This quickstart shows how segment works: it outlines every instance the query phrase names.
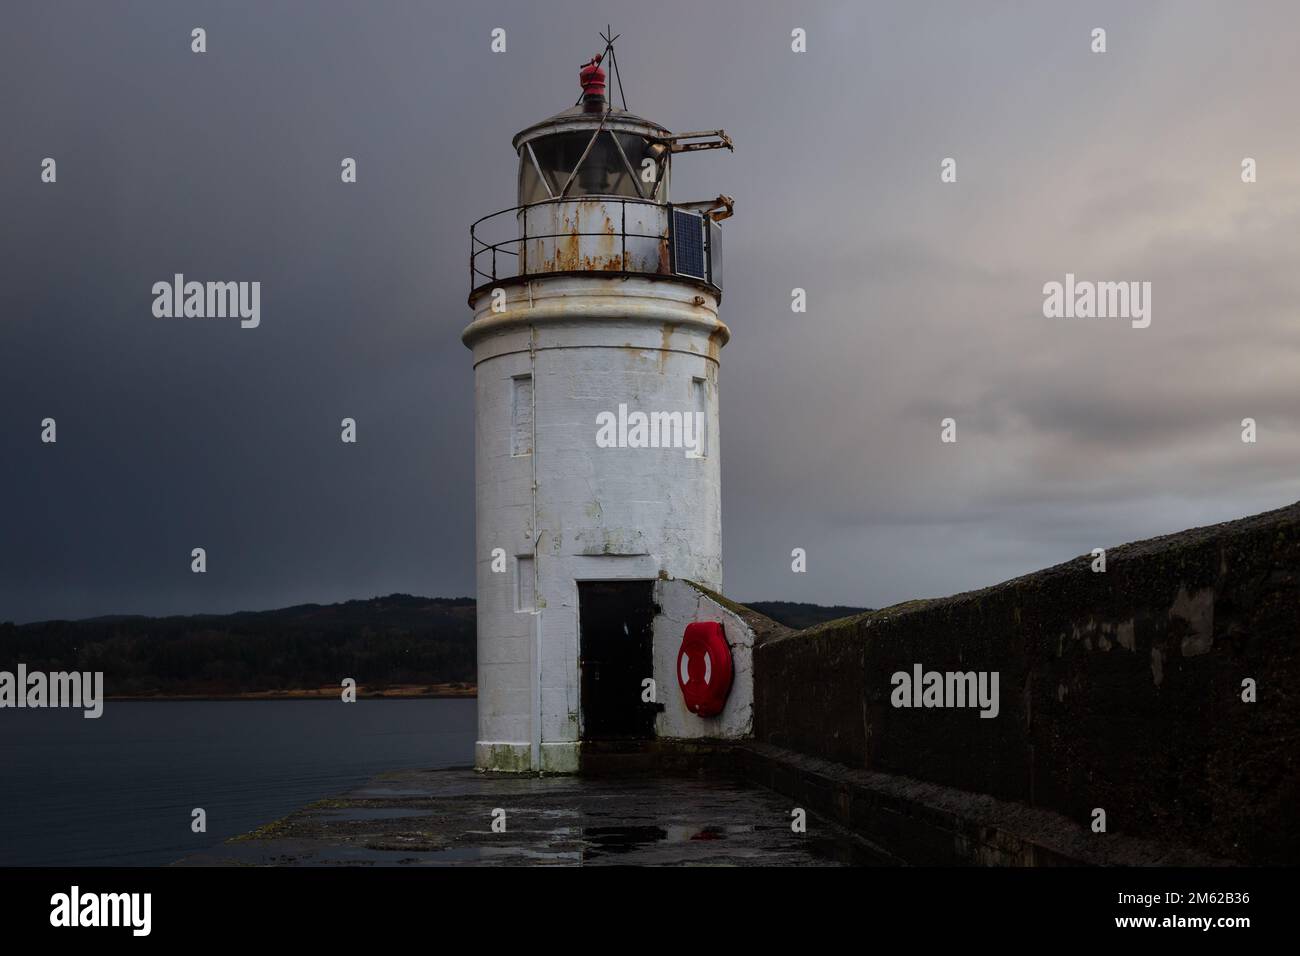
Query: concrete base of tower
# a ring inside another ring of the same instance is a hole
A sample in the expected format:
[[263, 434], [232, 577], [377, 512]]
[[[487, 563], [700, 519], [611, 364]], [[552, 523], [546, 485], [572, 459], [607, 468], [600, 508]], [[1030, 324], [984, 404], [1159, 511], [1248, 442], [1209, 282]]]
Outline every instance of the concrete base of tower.
[[542, 742], [541, 747], [541, 770], [546, 773], [565, 774], [578, 773], [582, 746], [580, 742]]
[[532, 772], [532, 749], [530, 743], [491, 742], [475, 741], [475, 770], [520, 773]]
[[581, 742], [543, 742], [540, 748], [540, 766], [533, 766], [531, 743], [490, 742], [478, 741], [475, 745], [475, 766], [476, 770], [510, 773], [535, 773], [570, 774], [579, 772], [581, 749]]

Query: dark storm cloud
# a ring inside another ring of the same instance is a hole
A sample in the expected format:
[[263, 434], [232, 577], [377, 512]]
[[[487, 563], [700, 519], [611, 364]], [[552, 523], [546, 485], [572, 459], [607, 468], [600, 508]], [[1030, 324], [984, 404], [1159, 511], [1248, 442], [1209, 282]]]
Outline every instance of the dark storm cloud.
[[[722, 357], [724, 556], [728, 592], [738, 597], [874, 604], [973, 587], [1122, 541], [1274, 507], [1298, 498], [1300, 184], [1294, 41], [1300, 15], [1291, 4], [877, 4], [637, 3], [449, 4], [270, 4], [74, 3], [6, 9], [0, 43], [0, 201], [0, 370], [0, 620], [126, 612], [189, 612], [336, 600], [396, 590], [448, 595], [473, 591], [472, 375], [465, 348], [468, 223], [514, 202], [513, 132], [574, 102], [577, 65], [597, 50], [596, 30], [614, 23], [630, 108], [678, 130], [727, 127], [738, 152], [685, 157], [674, 169], [677, 198], [738, 197], [727, 235], [725, 316], [735, 335]], [[1086, 278], [1153, 282], [1153, 325], [1043, 319], [1041, 286], [1070, 271]], [[178, 272], [194, 279], [262, 282], [262, 324], [152, 318], [150, 286]], [[1111, 53], [1088, 54], [1088, 32], [1106, 26]], [[209, 574], [189, 573], [189, 550], [208, 548]], [[42, 157], [58, 158], [58, 185], [38, 182]], [[938, 163], [956, 156], [959, 182], [940, 186]], [[939, 420], [958, 419], [959, 443], [940, 445]], [[790, 574], [789, 551], [808, 548], [809, 574]], [[342, 157], [358, 158], [359, 183], [338, 182]], [[791, 27], [808, 29], [809, 53], [789, 53]], [[1260, 182], [1240, 184], [1239, 161], [1258, 158]], [[358, 420], [359, 444], [339, 443], [338, 421]], [[1260, 443], [1241, 444], [1239, 421], [1258, 418]], [[39, 422], [58, 419], [58, 445], [39, 444]], [[809, 313], [790, 313], [790, 289], [808, 289]], [[189, 52], [192, 27], [208, 29], [208, 54]], [[507, 29], [508, 53], [489, 53], [489, 31]]]

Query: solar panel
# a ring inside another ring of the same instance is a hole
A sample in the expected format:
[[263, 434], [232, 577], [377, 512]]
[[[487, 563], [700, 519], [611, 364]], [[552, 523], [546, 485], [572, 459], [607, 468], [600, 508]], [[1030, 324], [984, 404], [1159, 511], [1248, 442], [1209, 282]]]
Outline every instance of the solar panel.
[[679, 275], [703, 280], [707, 279], [703, 223], [703, 217], [697, 214], [673, 209], [673, 240], [674, 272]]

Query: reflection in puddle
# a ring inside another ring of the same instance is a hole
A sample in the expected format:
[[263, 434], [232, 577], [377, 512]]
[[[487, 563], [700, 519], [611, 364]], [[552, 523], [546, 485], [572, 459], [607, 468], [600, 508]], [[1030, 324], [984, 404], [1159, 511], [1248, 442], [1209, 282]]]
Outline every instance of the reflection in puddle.
[[754, 833], [756, 828], [751, 825], [722, 826], [718, 825], [669, 825], [664, 827], [649, 825], [604, 826], [586, 827], [578, 831], [583, 839], [590, 844], [584, 855], [588, 860], [606, 855], [625, 854], [661, 843], [673, 844], [697, 841], [714, 841], [725, 840], [734, 835]]
[[627, 853], [667, 839], [668, 833], [665, 829], [655, 826], [609, 826], [583, 828], [582, 836], [593, 844], [586, 855], [590, 858], [606, 854], [616, 854]]
[[726, 838], [726, 834], [722, 827], [708, 826], [689, 837], [692, 840], [718, 840]]

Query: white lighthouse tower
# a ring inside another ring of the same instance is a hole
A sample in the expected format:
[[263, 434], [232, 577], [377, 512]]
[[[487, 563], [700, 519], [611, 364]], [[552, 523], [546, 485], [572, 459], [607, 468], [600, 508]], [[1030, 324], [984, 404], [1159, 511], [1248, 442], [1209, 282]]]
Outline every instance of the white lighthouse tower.
[[517, 205], [479, 220], [471, 229], [471, 322], [462, 334], [475, 369], [478, 638], [478, 725], [475, 766], [485, 770], [572, 772], [580, 769], [584, 743], [604, 739], [737, 735], [749, 732], [748, 638], [735, 620], [719, 625], [737, 653], [735, 685], [717, 714], [686, 701], [689, 680], [708, 694], [725, 662], [680, 652], [683, 622], [727, 619], [707, 594], [687, 589], [687, 580], [717, 591], [722, 585], [718, 394], [720, 350], [731, 334], [718, 314], [722, 296], [721, 221], [731, 214], [731, 199], [675, 204], [669, 193], [672, 159], [685, 151], [732, 146], [722, 130], [677, 135], [608, 101], [604, 65], [613, 62], [612, 42], [580, 70], [579, 104], [517, 133], [512, 143], [519, 159]]

